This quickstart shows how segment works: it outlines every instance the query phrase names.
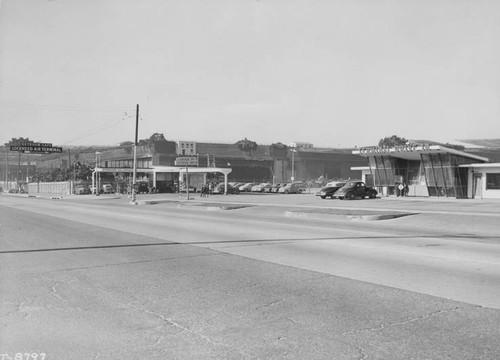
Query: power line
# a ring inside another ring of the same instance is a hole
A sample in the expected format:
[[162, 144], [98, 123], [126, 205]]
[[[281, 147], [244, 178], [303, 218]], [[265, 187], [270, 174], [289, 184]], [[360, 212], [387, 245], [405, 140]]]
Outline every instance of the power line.
[[0, 105], [1, 104], [8, 106], [26, 108], [33, 108], [53, 110], [60, 111], [91, 111], [95, 112], [120, 111], [134, 111], [134, 108], [127, 106], [97, 106], [75, 105], [62, 105], [42, 104], [30, 103], [7, 101], [0, 101]]
[[125, 112], [122, 117], [121, 119], [112, 122], [104, 125], [104, 126], [97, 128], [94, 129], [87, 132], [82, 135], [67, 141], [63, 142], [63, 144], [68, 145], [74, 142], [88, 137], [101, 131], [108, 129], [117, 125], [120, 124], [126, 120], [130, 119], [132, 116], [126, 112]]

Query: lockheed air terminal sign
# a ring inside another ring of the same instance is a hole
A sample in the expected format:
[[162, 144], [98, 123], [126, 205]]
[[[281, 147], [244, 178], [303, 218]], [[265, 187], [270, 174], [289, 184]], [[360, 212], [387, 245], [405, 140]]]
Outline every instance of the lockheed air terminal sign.
[[395, 153], [402, 152], [419, 152], [430, 151], [431, 149], [429, 144], [406, 144], [408, 145], [403, 145], [391, 147], [371, 147], [361, 148], [357, 151], [353, 151], [353, 153], [359, 153], [360, 155], [379, 154]]
[[198, 166], [198, 157], [196, 156], [184, 156], [182, 157], [177, 157], [175, 160], [175, 166]]
[[10, 148], [11, 151], [16, 151], [26, 153], [62, 153], [62, 147], [53, 147], [51, 143], [41, 143], [27, 142], [23, 142], [16, 145], [11, 145]]

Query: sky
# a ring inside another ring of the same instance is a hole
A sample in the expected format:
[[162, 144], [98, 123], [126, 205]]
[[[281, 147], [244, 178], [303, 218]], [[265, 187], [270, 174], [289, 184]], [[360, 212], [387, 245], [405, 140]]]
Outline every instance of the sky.
[[409, 139], [436, 140], [500, 138], [500, 0], [133, 0], [0, 0], [0, 144], [14, 137], [29, 137], [32, 141], [66, 145], [111, 145], [134, 140], [137, 103], [139, 107], [139, 139], [147, 138], [155, 132], [163, 133], [168, 140], [233, 143], [246, 137], [260, 144], [308, 142], [318, 147], [348, 147], [376, 145], [382, 137], [396, 135]]

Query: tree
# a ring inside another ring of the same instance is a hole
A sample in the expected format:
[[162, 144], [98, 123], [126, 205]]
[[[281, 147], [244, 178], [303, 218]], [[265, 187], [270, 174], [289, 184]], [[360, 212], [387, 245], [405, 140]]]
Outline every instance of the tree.
[[248, 153], [250, 156], [252, 151], [256, 151], [258, 146], [256, 142], [249, 140], [245, 137], [244, 139], [239, 141], [234, 144], [237, 145], [240, 151]]
[[75, 178], [77, 180], [90, 180], [92, 175], [92, 171], [87, 164], [82, 163], [79, 161], [74, 164]]
[[[138, 143], [139, 146], [145, 146], [150, 148], [157, 152], [161, 153], [176, 154], [176, 143], [172, 141], [167, 141], [163, 133], [154, 133], [148, 138], [139, 140]], [[130, 141], [126, 141], [119, 144], [119, 147], [123, 148], [129, 155], [132, 151], [134, 143]]]
[[287, 157], [288, 150], [288, 146], [280, 142], [276, 143], [274, 143], [270, 145], [270, 155], [275, 159], [283, 159]]
[[[34, 142], [27, 137], [25, 139], [24, 137], [20, 137], [18, 138], [13, 138], [7, 143], [5, 143], [6, 150], [10, 150], [10, 146], [13, 145], [19, 145], [23, 142]], [[16, 177], [18, 180], [22, 178], [21, 169], [21, 151], [19, 151], [18, 154], [18, 164], [17, 173]]]
[[163, 133], [155, 133], [151, 135], [149, 139], [150, 142], [167, 141], [165, 138]]
[[124, 149], [127, 154], [131, 154], [132, 152], [133, 147], [134, 143], [131, 141], [126, 141], [119, 144], [119, 147]]
[[404, 145], [409, 141], [405, 139], [396, 135], [392, 135], [391, 137], [386, 137], [380, 140], [378, 144], [379, 147], [392, 147], [397, 146]]
[[20, 137], [18, 138], [13, 138], [7, 143], [5, 143], [5, 146], [16, 145], [21, 143], [22, 142], [34, 142], [27, 137], [25, 139], [24, 137]]
[[161, 142], [165, 142], [167, 141], [162, 133], [154, 133], [148, 138], [139, 140], [138, 145], [153, 145], [154, 143]]

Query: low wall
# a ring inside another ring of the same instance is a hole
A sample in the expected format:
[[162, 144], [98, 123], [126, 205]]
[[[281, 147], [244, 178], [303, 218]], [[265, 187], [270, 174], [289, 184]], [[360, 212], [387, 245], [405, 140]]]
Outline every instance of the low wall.
[[64, 195], [71, 195], [72, 183], [71, 181], [67, 181], [63, 182], [46, 182], [28, 183], [28, 193], [31, 195], [41, 194]]

